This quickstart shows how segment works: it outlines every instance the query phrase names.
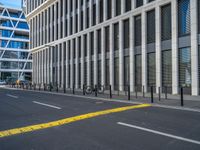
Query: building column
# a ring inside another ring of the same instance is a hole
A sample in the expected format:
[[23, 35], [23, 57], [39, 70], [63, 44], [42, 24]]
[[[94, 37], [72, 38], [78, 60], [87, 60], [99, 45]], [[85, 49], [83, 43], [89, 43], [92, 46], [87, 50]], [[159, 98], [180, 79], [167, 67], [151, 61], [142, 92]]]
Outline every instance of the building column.
[[90, 0], [89, 3], [89, 7], [90, 5], [89, 10], [89, 19], [90, 17], [89, 22], [89, 27], [92, 27], [93, 23], [93, 2], [94, 4], [93, 0]]
[[123, 25], [123, 21], [121, 21], [123, 20], [119, 21], [119, 90], [122, 91], [124, 90], [124, 52], [123, 48], [124, 42], [123, 36], [124, 34]]
[[162, 85], [162, 77], [161, 73], [162, 75], [161, 66], [162, 66], [161, 63], [162, 63], [161, 58], [161, 36], [160, 32], [161, 33], [160, 16], [160, 8], [158, 5], [155, 10], [155, 14], [156, 28], [156, 92], [159, 93], [159, 86], [161, 89]]
[[134, 55], [134, 51], [135, 53], [134, 48], [134, 33], [133, 35], [134, 31], [134, 21], [133, 17], [130, 17], [129, 21], [130, 19], [130, 88], [131, 92], [134, 92], [135, 82], [135, 73], [134, 69], [135, 71], [134, 66], [135, 68], [134, 61], [135, 61], [134, 58], [135, 58]]
[[53, 23], [54, 25], [53, 20], [53, 6], [54, 8], [53, 4], [50, 8], [50, 13], [51, 11], [50, 16], [50, 23], [51, 21], [50, 28], [50, 34], [49, 32], [50, 36], [50, 41], [53, 41], [53, 31], [54, 33], [53, 28]]
[[62, 38], [61, 37], [61, 25], [62, 21], [61, 23], [62, 20], [61, 15], [61, 10], [60, 12], [61, 6], [61, 2], [62, 1], [58, 0], [58, 39]]
[[47, 62], [46, 57], [46, 48], [42, 51], [44, 51], [43, 54], [43, 69], [44, 69], [43, 73], [44, 71], [43, 76], [43, 83], [46, 83], [46, 68], [47, 70], [46, 64], [46, 60]]
[[47, 58], [46, 62], [48, 63], [46, 64], [47, 70], [46, 76], [47, 80], [46, 78], [47, 84], [49, 84], [49, 72], [50, 66], [49, 62], [50, 58], [49, 53], [49, 48], [47, 48], [47, 53], [46, 51]]
[[114, 89], [114, 53], [115, 55], [114, 50], [114, 28], [112, 23], [110, 26], [110, 84], [113, 91]]
[[73, 20], [72, 18], [73, 24], [72, 23], [73, 28], [73, 34], [77, 33], [76, 32], [76, 12], [77, 14], [76, 9], [76, 0], [73, 0], [73, 9], [72, 13], [73, 11], [72, 16]]
[[57, 36], [56, 37], [57, 33], [57, 23], [56, 25], [57, 20], [56, 15], [57, 17], [56, 13], [57, 15], [56, 4], [55, 2], [54, 5], [54, 24], [53, 22], [54, 26], [54, 32], [53, 30], [54, 34], [54, 40], [56, 40]]
[[[78, 0], [78, 32], [82, 31], [81, 30], [81, 0]], [[79, 84], [80, 84], [80, 83], [79, 82]]]
[[177, 19], [178, 21], [177, 14], [177, 1], [173, 0], [171, 4], [172, 8], [171, 7], [172, 13], [172, 93], [174, 94], [178, 94], [178, 89], [179, 85], [178, 78], [178, 71], [179, 73], [178, 68], [178, 24]]
[[112, 0], [112, 18], [115, 17], [116, 13], [115, 9], [116, 7], [116, 0]]
[[70, 84], [71, 82], [70, 88], [73, 88], [74, 82], [74, 77], [75, 79], [74, 74], [74, 52], [73, 52], [75, 48], [74, 46], [73, 39], [71, 41], [71, 53], [70, 51], [71, 57], [69, 58], [71, 58], [70, 62], [71, 68], [70, 66], [71, 72], [70, 70], [71, 75], [70, 76], [70, 82], [71, 80]]
[[75, 86], [76, 84], [75, 88], [78, 89], [79, 87], [79, 83], [80, 85], [79, 80], [79, 50], [80, 52], [79, 45], [80, 44], [77, 36], [76, 38], [76, 59], [75, 57], [76, 63], [76, 74], [75, 79], [76, 77], [76, 81]]
[[66, 0], [63, 0], [63, 7], [62, 5], [63, 9], [63, 19], [62, 17], [63, 21], [63, 37], [65, 37], [66, 29], [67, 31], [66, 26], [66, 20], [65, 22], [66, 17], [67, 17], [65, 12], [67, 8], [65, 7], [67, 2]]
[[60, 47], [61, 49], [60, 44], [58, 44], [57, 46], [57, 50], [56, 48], [58, 54], [58, 58], [57, 67], [57, 83], [60, 88], [60, 79], [61, 81], [60, 76], [61, 71], [60, 68]]
[[64, 82], [64, 77], [65, 79], [64, 74], [64, 62], [65, 64], [64, 55], [64, 51], [65, 47], [64, 49], [64, 43], [61, 44], [62, 50], [62, 56], [61, 54], [62, 58], [61, 65], [61, 71], [62, 69], [61, 74], [62, 72], [61, 81], [61, 87], [65, 87], [63, 86]]
[[100, 21], [100, 5], [99, 0], [96, 0], [96, 23], [97, 25]]
[[53, 81], [53, 49], [55, 48], [51, 47], [50, 50], [51, 59], [50, 60], [50, 83], [54, 82]]
[[87, 49], [88, 47], [87, 52], [87, 77], [88, 75], [87, 80], [87, 84], [90, 85], [91, 85], [91, 43], [90, 38], [91, 34], [89, 32], [87, 35]]
[[192, 95], [196, 95], [195, 96], [199, 95], [199, 88], [198, 67], [198, 36], [198, 22], [197, 17], [198, 19], [197, 10], [197, 0], [190, 0], [191, 18], [191, 67], [192, 83]]
[[147, 44], [146, 39], [146, 12], [143, 12], [142, 15], [142, 84], [144, 87], [144, 92], [147, 92], [147, 56], [146, 51], [147, 47], [146, 42]]
[[98, 65], [98, 53], [97, 48], [98, 44], [97, 37], [97, 32], [99, 31], [95, 30], [94, 33], [94, 85], [97, 85], [98, 83], [98, 69], [97, 71]]
[[102, 73], [101, 71], [101, 76], [102, 80], [101, 78], [101, 84], [104, 85], [105, 85], [105, 56], [106, 58], [105, 49], [105, 29], [103, 26], [101, 29], [102, 36], [101, 37], [101, 43], [102, 41], [101, 46], [101, 69]]
[[66, 88], [69, 88], [69, 64], [70, 66], [69, 61], [69, 52], [70, 50], [68, 44], [69, 46], [69, 41], [67, 41], [66, 44]]
[[84, 35], [81, 35], [81, 48], [82, 46], [81, 53], [81, 88], [83, 88], [85, 78], [84, 80], [85, 73], [84, 75], [85, 71], [84, 73], [85, 70], [84, 69], [85, 63], [84, 65], [85, 60], [85, 56], [84, 47]]
[[87, 18], [86, 13], [87, 9], [87, 5], [86, 0], [84, 0], [83, 3], [83, 29], [86, 29], [86, 24]]

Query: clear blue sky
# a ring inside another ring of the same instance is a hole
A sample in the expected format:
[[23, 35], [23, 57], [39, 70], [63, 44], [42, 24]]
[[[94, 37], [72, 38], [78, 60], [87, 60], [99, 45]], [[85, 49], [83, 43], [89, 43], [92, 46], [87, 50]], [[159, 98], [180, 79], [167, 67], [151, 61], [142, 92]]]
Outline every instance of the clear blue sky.
[[3, 3], [4, 5], [13, 7], [20, 8], [21, 6], [21, 0], [0, 0], [0, 3]]

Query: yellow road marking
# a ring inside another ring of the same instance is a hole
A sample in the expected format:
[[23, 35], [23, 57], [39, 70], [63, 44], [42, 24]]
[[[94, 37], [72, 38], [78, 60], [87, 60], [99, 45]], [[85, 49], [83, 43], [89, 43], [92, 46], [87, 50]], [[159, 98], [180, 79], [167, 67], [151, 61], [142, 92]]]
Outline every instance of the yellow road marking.
[[66, 124], [67, 124], [78, 121], [91, 118], [108, 114], [120, 112], [129, 110], [133, 109], [149, 107], [152, 106], [149, 104], [143, 104], [139, 105], [129, 106], [122, 107], [111, 109], [95, 112], [90, 113], [77, 116], [72, 117], [59, 120], [46, 123], [45, 123], [34, 125], [18, 128], [2, 131], [0, 131], [0, 138], [6, 137], [8, 136], [20, 134], [24, 133], [31, 132], [38, 130], [44, 129], [52, 127], [59, 126]]

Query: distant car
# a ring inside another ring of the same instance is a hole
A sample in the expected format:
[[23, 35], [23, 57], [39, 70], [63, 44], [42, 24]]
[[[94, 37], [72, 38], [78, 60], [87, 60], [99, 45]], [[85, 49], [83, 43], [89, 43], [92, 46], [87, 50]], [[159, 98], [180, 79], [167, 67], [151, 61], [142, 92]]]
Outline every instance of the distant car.
[[30, 84], [30, 81], [26, 80], [19, 80], [18, 83], [19, 84], [23, 85], [21, 84], [26, 85]]
[[2, 80], [0, 80], [0, 85], [6, 85], [6, 82]]

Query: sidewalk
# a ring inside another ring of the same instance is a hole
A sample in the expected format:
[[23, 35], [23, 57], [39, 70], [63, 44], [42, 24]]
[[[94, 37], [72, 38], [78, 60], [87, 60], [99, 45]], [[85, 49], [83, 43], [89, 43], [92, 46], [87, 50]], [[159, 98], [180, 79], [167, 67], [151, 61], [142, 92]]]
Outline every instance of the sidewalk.
[[[153, 98], [153, 103], [151, 102], [151, 98], [150, 93], [145, 93], [144, 97], [143, 98], [143, 93], [137, 93], [137, 99], [136, 97], [136, 93], [130, 93], [130, 100], [128, 100], [128, 96], [127, 92], [121, 92], [119, 93], [115, 91], [112, 91], [112, 98], [110, 98], [110, 94], [109, 91], [106, 91], [102, 94], [97, 93], [97, 97], [103, 99], [115, 101], [125, 102], [134, 103], [148, 103], [152, 104], [156, 106], [167, 107], [172, 107], [182, 109], [180, 108], [187, 109], [192, 109], [196, 110], [200, 112], [200, 96], [194, 96], [184, 95], [183, 97], [184, 101], [184, 106], [181, 106], [181, 104], [180, 95], [172, 95], [168, 94], [166, 100], [164, 94], [161, 94], [160, 99], [160, 101], [158, 96], [159, 95], [154, 93]], [[34, 90], [33, 87], [32, 89], [28, 89], [28, 90], [28, 91], [32, 91], [43, 92], [47, 93], [67, 95], [68, 94], [73, 95], [73, 90], [67, 88], [64, 94], [64, 90], [60, 89], [52, 89], [52, 91], [47, 90], [43, 91], [45, 90], [42, 88], [39, 90], [38, 88]], [[83, 91], [79, 89], [80, 90], [75, 89], [74, 91], [74, 95], [81, 96], [83, 96], [91, 98], [96, 98], [94, 91], [92, 94], [87, 94], [83, 95]], [[17, 88], [12, 88], [9, 86], [5, 86], [7, 87], [0, 87], [0, 88], [18, 90], [27, 90], [27, 89]]]

